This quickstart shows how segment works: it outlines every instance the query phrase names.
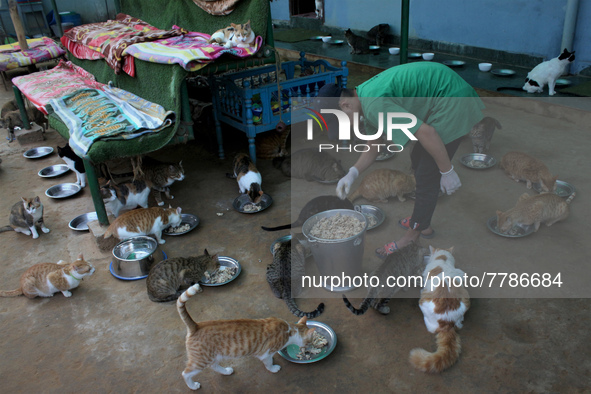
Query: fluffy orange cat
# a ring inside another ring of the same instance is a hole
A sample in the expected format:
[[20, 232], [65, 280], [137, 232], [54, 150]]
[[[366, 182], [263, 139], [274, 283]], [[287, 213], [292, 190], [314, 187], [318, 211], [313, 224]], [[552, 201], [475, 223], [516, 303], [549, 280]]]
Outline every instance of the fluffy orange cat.
[[225, 320], [206, 321], [197, 323], [193, 320], [186, 309], [185, 304], [193, 295], [200, 291], [200, 286], [196, 284], [187, 289], [177, 300], [177, 309], [180, 316], [187, 327], [186, 346], [188, 360], [182, 375], [188, 387], [193, 390], [200, 388], [200, 384], [192, 379], [200, 372], [208, 367], [221, 374], [228, 375], [233, 374], [233, 369], [221, 367], [218, 363], [221, 359], [253, 356], [261, 360], [269, 372], [277, 373], [280, 369], [280, 365], [273, 365], [273, 355], [280, 350], [288, 345], [295, 344], [301, 347], [306, 345], [312, 341], [314, 329], [309, 329], [306, 325], [306, 316], [299, 320], [297, 324], [290, 324], [279, 318]]
[[497, 210], [497, 226], [500, 232], [506, 233], [515, 226], [527, 226], [534, 225], [534, 230], [536, 233], [543, 222], [549, 227], [556, 222], [567, 218], [569, 214], [569, 205], [576, 193], [574, 193], [565, 200], [553, 193], [543, 193], [532, 196], [527, 193], [523, 193], [520, 197], [516, 205], [512, 208], [504, 212]]
[[501, 168], [506, 172], [508, 176], [517, 182], [522, 180], [527, 182], [527, 189], [531, 189], [533, 183], [539, 183], [544, 191], [552, 191], [556, 189], [556, 183], [557, 177], [552, 175], [546, 166], [542, 161], [522, 152], [509, 152], [502, 157], [500, 164]]
[[365, 177], [358, 188], [354, 192], [349, 195], [348, 199], [352, 202], [361, 197], [373, 202], [387, 202], [388, 197], [395, 196], [402, 202], [407, 199], [403, 195], [413, 192], [416, 186], [414, 175], [408, 175], [396, 170], [383, 169], [379, 169], [372, 172]]

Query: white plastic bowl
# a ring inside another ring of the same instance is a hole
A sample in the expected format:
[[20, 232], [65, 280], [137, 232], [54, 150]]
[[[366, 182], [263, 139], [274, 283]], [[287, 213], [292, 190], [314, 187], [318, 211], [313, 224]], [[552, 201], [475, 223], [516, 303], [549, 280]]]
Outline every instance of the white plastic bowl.
[[392, 47], [390, 48], [389, 49], [389, 53], [393, 55], [395, 55], [399, 54], [400, 50], [400, 48], [396, 47]]
[[490, 63], [479, 63], [478, 67], [480, 71], [485, 72], [487, 72], [491, 70], [492, 64]]
[[322, 36], [322, 41], [326, 43], [330, 42], [332, 40], [332, 36], [324, 36], [323, 38]]
[[434, 53], [423, 53], [422, 55], [423, 59], [429, 61], [433, 59], [434, 57]]

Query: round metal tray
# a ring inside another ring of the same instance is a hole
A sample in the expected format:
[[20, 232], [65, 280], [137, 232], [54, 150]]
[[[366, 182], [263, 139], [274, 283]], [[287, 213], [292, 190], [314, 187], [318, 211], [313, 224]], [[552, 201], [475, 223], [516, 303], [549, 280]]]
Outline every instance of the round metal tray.
[[497, 218], [498, 217], [494, 216], [488, 219], [487, 224], [488, 228], [494, 233], [501, 236], [511, 238], [517, 238], [524, 237], [533, 233], [534, 231], [534, 225], [525, 227], [515, 226], [507, 233], [503, 233], [498, 230], [497, 225]]
[[89, 222], [98, 220], [97, 213], [95, 212], [90, 212], [78, 216], [69, 222], [69, 228], [76, 231], [85, 231], [89, 230], [88, 225]]
[[[367, 230], [371, 230], [376, 228], [380, 226], [384, 222], [385, 218], [385, 214], [382, 209], [376, 206], [370, 205], [357, 205], [353, 208], [357, 211], [362, 213], [366, 217], [368, 224]], [[376, 224], [370, 227], [370, 216], [376, 218]]]
[[321, 352], [317, 354], [311, 360], [301, 360], [297, 359], [297, 355], [300, 351], [300, 347], [296, 345], [290, 345], [282, 349], [278, 352], [283, 358], [293, 363], [300, 364], [308, 364], [320, 361], [332, 353], [336, 346], [337, 342], [337, 338], [336, 334], [332, 328], [326, 324], [313, 320], [309, 320], [306, 325], [310, 328], [315, 328], [316, 331], [327, 339], [327, 345], [322, 348]]
[[417, 52], [411, 52], [407, 54], [407, 57], [411, 59], [416, 58], [422, 58], [422, 54]]
[[230, 257], [224, 256], [219, 256], [218, 258], [220, 265], [220, 269], [224, 269], [225, 267], [232, 268], [236, 268], [236, 272], [233, 277], [225, 282], [219, 283], [209, 283], [205, 276], [201, 279], [199, 283], [203, 286], [212, 287], [217, 286], [221, 286], [229, 283], [235, 279], [240, 275], [242, 269], [240, 263], [236, 260]]
[[55, 150], [51, 147], [36, 147], [38, 148], [33, 148], [26, 151], [23, 155], [26, 158], [32, 159], [41, 158], [49, 155]]
[[513, 70], [509, 69], [493, 69], [495, 70], [491, 70], [491, 73], [498, 76], [502, 76], [507, 77], [515, 75], [517, 73]]
[[64, 183], [53, 186], [49, 188], [45, 191], [46, 196], [52, 198], [57, 199], [61, 199], [70, 197], [76, 194], [81, 191], [81, 187], [74, 183]]
[[[134, 277], [127, 277], [121, 276], [115, 273], [113, 266], [113, 261], [111, 261], [109, 265], [109, 270], [112, 275], [116, 278], [122, 280], [128, 281], [132, 281], [139, 280], [147, 278], [148, 275], [142, 275]], [[164, 260], [168, 259], [166, 254], [163, 250], [162, 252], [163, 256], [163, 260]]]
[[[242, 194], [235, 199], [233, 203], [233, 208], [239, 212], [249, 214], [253, 214], [258, 213], [268, 208], [272, 204], [273, 200], [270, 195], [264, 194], [261, 197], [261, 201], [257, 204], [253, 204], [247, 194]], [[253, 210], [254, 211], [245, 211], [244, 208], [248, 205], [255, 205], [260, 207], [261, 209], [257, 211]]]
[[170, 227], [166, 229], [161, 233], [164, 235], [176, 236], [185, 234], [191, 231], [198, 226], [199, 222], [200, 222], [198, 217], [194, 215], [185, 213], [181, 214], [181, 223], [179, 226], [181, 226], [189, 223], [190, 227], [187, 231], [176, 233], [170, 232], [166, 232], [172, 227]]
[[340, 45], [344, 43], [344, 40], [333, 40], [329, 42], [329, 44], [336, 45]]
[[[576, 191], [575, 187], [571, 184], [563, 181], [557, 180], [556, 183], [556, 190], [553, 192], [557, 195], [564, 198], [568, 198]], [[534, 183], [532, 186], [533, 189], [539, 193], [543, 192], [543, 191], [539, 183]]]
[[441, 63], [450, 67], [460, 67], [466, 64], [464, 63], [466, 62], [459, 60], [446, 60]]
[[461, 157], [460, 162], [465, 166], [469, 168], [474, 169], [481, 170], [490, 168], [497, 164], [497, 160], [493, 157], [486, 154], [474, 153], [470, 153], [472, 154], [467, 154]]
[[563, 78], [560, 78], [555, 81], [555, 86], [558, 87], [570, 86], [573, 82], [571, 80]]
[[47, 178], [56, 177], [62, 175], [66, 173], [70, 170], [68, 166], [64, 164], [57, 164], [59, 165], [54, 165], [46, 167], [39, 171], [38, 174], [41, 177]]

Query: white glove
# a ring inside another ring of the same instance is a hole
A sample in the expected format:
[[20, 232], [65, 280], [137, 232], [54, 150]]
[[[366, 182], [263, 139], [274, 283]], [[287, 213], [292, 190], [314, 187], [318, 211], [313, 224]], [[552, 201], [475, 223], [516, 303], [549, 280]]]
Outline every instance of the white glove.
[[349, 193], [351, 187], [354, 182], [359, 174], [358, 170], [353, 166], [345, 176], [339, 180], [336, 190], [336, 193], [339, 198], [343, 200], [346, 198]]
[[461, 183], [459, 177], [455, 171], [453, 165], [452, 165], [451, 169], [445, 173], [441, 172], [440, 188], [443, 193], [450, 195], [456, 191], [461, 187]]

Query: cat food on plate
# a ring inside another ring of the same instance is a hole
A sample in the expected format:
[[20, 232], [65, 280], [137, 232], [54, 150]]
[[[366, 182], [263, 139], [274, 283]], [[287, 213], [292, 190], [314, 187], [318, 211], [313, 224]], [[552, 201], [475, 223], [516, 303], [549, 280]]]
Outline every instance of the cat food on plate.
[[487, 224], [488, 228], [494, 233], [501, 236], [513, 238], [523, 237], [529, 235], [534, 232], [534, 226], [513, 226], [508, 232], [504, 233], [499, 230], [497, 224], [497, 218], [498, 217], [494, 216], [488, 219]]
[[355, 210], [362, 213], [366, 217], [368, 224], [367, 231], [375, 228], [382, 224], [385, 219], [385, 213], [379, 207], [371, 205], [356, 205]]
[[460, 162], [465, 166], [469, 168], [476, 169], [487, 169], [493, 167], [497, 162], [495, 158], [489, 155], [477, 153], [470, 153], [472, 154], [467, 154], [461, 157]]
[[49, 155], [53, 152], [53, 148], [51, 147], [36, 147], [38, 148], [33, 148], [26, 151], [23, 155], [26, 158], [32, 159], [41, 158]]
[[224, 256], [219, 256], [218, 260], [220, 264], [220, 268], [215, 272], [206, 272], [202, 279], [200, 281], [201, 286], [220, 286], [229, 283], [238, 277], [241, 272], [241, 267], [240, 263], [236, 260], [230, 257]]
[[169, 227], [163, 230], [163, 234], [170, 235], [180, 235], [185, 234], [191, 231], [198, 226], [199, 222], [199, 218], [196, 216], [191, 214], [181, 213], [181, 224], [176, 227]]
[[249, 194], [242, 194], [235, 199], [233, 203], [234, 209], [242, 213], [257, 213], [267, 208], [272, 204], [273, 200], [268, 194], [264, 194], [260, 197], [260, 201], [257, 203], [253, 203], [248, 195]]
[[317, 238], [324, 239], [344, 239], [352, 237], [360, 233], [365, 229], [366, 224], [355, 217], [338, 214], [320, 219], [310, 230], [310, 235]]
[[312, 320], [308, 320], [306, 324], [310, 328], [315, 328], [313, 342], [306, 347], [301, 348], [296, 345], [290, 345], [282, 349], [278, 352], [280, 356], [291, 362], [299, 364], [307, 364], [316, 362], [325, 358], [332, 353], [337, 343], [337, 336], [333, 329], [324, 323]]
[[[566, 198], [571, 196], [576, 191], [575, 187], [571, 184], [567, 182], [559, 180], [556, 180], [556, 188], [553, 192], [560, 197]], [[543, 192], [542, 186], [538, 183], [533, 183], [532, 188], [539, 193]]]

